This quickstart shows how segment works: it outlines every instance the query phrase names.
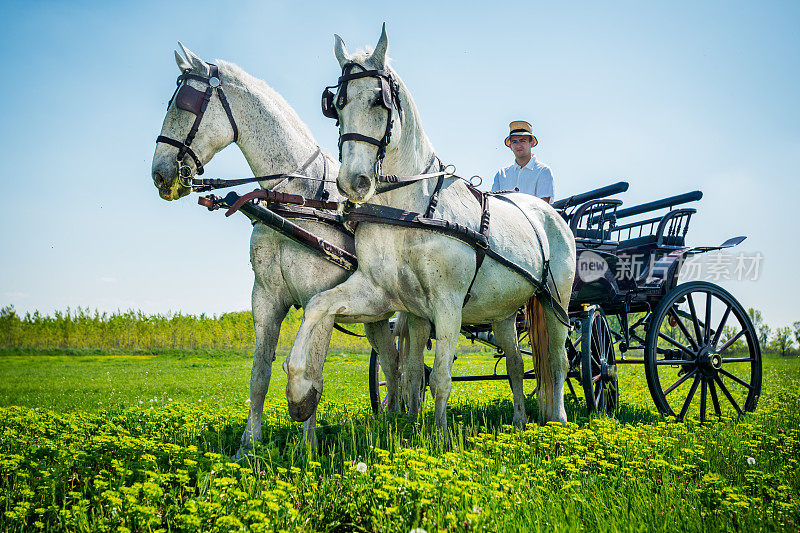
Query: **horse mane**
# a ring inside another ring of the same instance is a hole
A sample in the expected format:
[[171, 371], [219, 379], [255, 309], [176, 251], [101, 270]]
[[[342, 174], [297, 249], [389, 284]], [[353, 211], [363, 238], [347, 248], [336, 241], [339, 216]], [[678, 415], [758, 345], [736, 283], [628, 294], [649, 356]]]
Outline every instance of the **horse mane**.
[[225, 83], [251, 93], [270, 102], [272, 109], [277, 110], [298, 129], [303, 131], [310, 139], [314, 138], [308, 126], [300, 118], [294, 109], [281, 94], [268, 85], [265, 81], [250, 74], [235, 63], [215, 58], [215, 63], [226, 77]]

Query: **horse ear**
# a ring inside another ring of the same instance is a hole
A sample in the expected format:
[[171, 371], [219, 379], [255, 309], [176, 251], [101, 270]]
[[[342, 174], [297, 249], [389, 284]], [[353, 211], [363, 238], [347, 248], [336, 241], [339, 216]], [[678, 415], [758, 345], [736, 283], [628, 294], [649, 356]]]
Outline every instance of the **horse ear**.
[[192, 67], [190, 63], [176, 51], [174, 51], [175, 59], [180, 71], [183, 72], [187, 70], [191, 70]]
[[335, 45], [334, 49], [335, 55], [341, 67], [342, 67], [350, 60], [349, 55], [346, 48], [343, 40], [338, 34], [334, 34], [335, 40]]
[[376, 48], [368, 60], [379, 69], [384, 69], [386, 62], [386, 57], [388, 46], [388, 40], [386, 32], [386, 26], [384, 21], [382, 28], [382, 32]]
[[186, 58], [191, 65], [193, 69], [204, 73], [207, 69], [206, 63], [198, 56], [189, 50], [179, 41], [178, 43], [182, 50]]

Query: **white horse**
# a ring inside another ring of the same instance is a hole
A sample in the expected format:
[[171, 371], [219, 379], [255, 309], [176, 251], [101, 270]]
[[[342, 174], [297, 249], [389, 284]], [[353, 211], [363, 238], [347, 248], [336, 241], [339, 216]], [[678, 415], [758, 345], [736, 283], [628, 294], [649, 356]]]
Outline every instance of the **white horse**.
[[[312, 134], [285, 100], [264, 82], [251, 76], [234, 64], [218, 61], [219, 78], [239, 131], [237, 143], [255, 176], [292, 172], [308, 163], [303, 173], [317, 181], [300, 179], [260, 181], [262, 187], [313, 198], [323, 186], [332, 200], [341, 199], [332, 182], [339, 164], [328, 155], [321, 152]], [[247, 426], [241, 438], [240, 454], [246, 445], [262, 438], [261, 424], [264, 401], [269, 385], [281, 323], [292, 305], [306, 306], [313, 296], [344, 281], [350, 273], [322, 259], [319, 255], [262, 224], [255, 224], [251, 239], [250, 256], [255, 278], [252, 294], [252, 307], [256, 341], [250, 384], [250, 407]], [[234, 140], [233, 127], [219, 97], [212, 94], [191, 147], [203, 165]], [[174, 200], [190, 193], [185, 181], [178, 178], [177, 147], [159, 142], [153, 156], [152, 177], [163, 199]], [[387, 381], [389, 412], [399, 409], [397, 386], [397, 352], [386, 321], [366, 325], [368, 339], [380, 355]], [[181, 141], [185, 138], [197, 115], [180, 108], [174, 102], [169, 106], [160, 135]], [[353, 238], [329, 224], [308, 220], [294, 220], [297, 224], [341, 248], [353, 251]], [[174, 53], [180, 71], [209, 77], [209, 65], [181, 44], [185, 57]], [[304, 441], [316, 447], [315, 416], [311, 416], [304, 425]], [[183, 81], [200, 91], [205, 91], [209, 84], [193, 79]], [[187, 155], [184, 162], [195, 173], [197, 164]]]
[[[566, 422], [562, 391], [569, 364], [564, 349], [568, 328], [560, 321], [549, 301], [526, 278], [487, 255], [478, 271], [467, 305], [463, 304], [477, 265], [475, 249], [463, 242], [429, 230], [361, 222], [354, 235], [359, 268], [346, 282], [313, 298], [306, 307], [303, 321], [285, 366], [288, 375], [287, 398], [291, 406], [305, 406], [304, 416], [311, 414], [316, 391], [321, 387], [325, 340], [330, 337], [334, 315], [364, 319], [400, 311], [407, 311], [412, 342], [406, 367], [409, 395], [419, 390], [422, 377], [421, 343], [427, 337], [428, 321], [434, 324], [437, 338], [434, 365], [429, 384], [435, 396], [435, 421], [446, 437], [446, 405], [451, 389], [451, 368], [461, 324], [491, 323], [499, 345], [505, 351], [514, 400], [514, 424], [523, 427], [526, 421], [522, 384], [523, 366], [515, 326], [517, 308], [528, 302], [529, 316], [538, 314], [541, 328], [532, 323], [531, 341], [539, 355], [534, 362], [538, 381], [540, 420]], [[389, 109], [383, 104], [388, 80], [373, 76], [349, 80], [346, 101], [337, 103], [341, 134], [354, 133], [380, 140], [388, 129], [392, 134], [382, 164], [384, 175], [409, 176], [425, 173], [435, 151], [422, 129], [416, 107], [407, 89], [386, 62], [387, 42], [385, 27], [375, 51], [349, 56], [341, 39], [336, 35], [335, 54], [342, 68], [351, 61], [361, 65], [350, 72], [385, 69], [399, 86], [399, 104]], [[575, 270], [575, 243], [570, 229], [556, 211], [541, 199], [522, 194], [489, 197], [490, 223], [487, 236], [492, 249], [541, 281], [546, 254], [553, 272], [548, 281], [555, 305], [567, 309]], [[337, 185], [354, 203], [367, 201], [424, 214], [437, 179], [424, 180], [383, 192], [375, 174], [379, 148], [361, 138], [344, 141]], [[462, 179], [445, 178], [434, 216], [479, 230], [481, 207]], [[415, 412], [419, 402], [411, 398], [408, 411]]]

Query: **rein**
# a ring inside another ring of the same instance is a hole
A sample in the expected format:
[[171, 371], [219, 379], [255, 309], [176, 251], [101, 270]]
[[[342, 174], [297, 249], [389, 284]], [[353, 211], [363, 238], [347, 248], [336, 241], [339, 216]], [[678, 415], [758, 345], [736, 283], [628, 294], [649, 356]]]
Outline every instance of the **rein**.
[[[175, 100], [176, 107], [195, 114], [195, 119], [186, 137], [183, 142], [161, 135], [157, 136], [156, 143], [166, 143], [179, 149], [176, 158], [178, 170], [178, 178], [186, 180], [191, 176], [191, 168], [183, 163], [185, 156], [189, 155], [195, 163], [197, 174], [203, 174], [204, 170], [202, 162], [190, 146], [196, 135], [210, 99], [213, 93], [217, 94], [228, 118], [233, 131], [233, 142], [238, 142], [238, 128], [234, 118], [228, 101], [222, 88], [217, 65], [209, 64], [209, 76], [204, 76], [193, 73], [188, 69], [178, 76], [175, 91], [169, 101], [167, 108], [169, 108]], [[208, 84], [204, 92], [199, 91], [186, 83], [189, 79]]]
[[[316, 150], [308, 160], [294, 171], [290, 173], [282, 173], [238, 179], [193, 178], [189, 181], [189, 185], [192, 190], [196, 192], [204, 192], [217, 189], [232, 187], [244, 184], [283, 178], [285, 178], [272, 189], [274, 189], [283, 185], [292, 179], [301, 179], [309, 181], [317, 181], [325, 183], [334, 183], [335, 180], [327, 180], [327, 161], [319, 146], [317, 146]], [[323, 159], [323, 178], [315, 178], [301, 174], [321, 155]], [[321, 196], [327, 197], [326, 191], [322, 191]]]

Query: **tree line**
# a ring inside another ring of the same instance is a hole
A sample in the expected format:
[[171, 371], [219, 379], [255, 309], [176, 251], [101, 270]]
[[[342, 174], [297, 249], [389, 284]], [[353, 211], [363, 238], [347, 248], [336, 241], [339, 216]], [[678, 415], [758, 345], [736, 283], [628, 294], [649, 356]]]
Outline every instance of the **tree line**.
[[[231, 312], [215, 316], [174, 313], [148, 315], [141, 312], [132, 310], [109, 313], [79, 307], [75, 310], [57, 311], [51, 316], [35, 312], [20, 316], [12, 306], [5, 306], [0, 311], [0, 348], [39, 349], [90, 349], [132, 351], [189, 350], [253, 350], [255, 340], [252, 312], [248, 311]], [[302, 316], [302, 310], [291, 309], [283, 323], [277, 349], [289, 349], [294, 341]], [[370, 346], [364, 338], [350, 337], [335, 330], [331, 345], [332, 349], [368, 351]], [[363, 334], [363, 325], [347, 326], [353, 332]]]

